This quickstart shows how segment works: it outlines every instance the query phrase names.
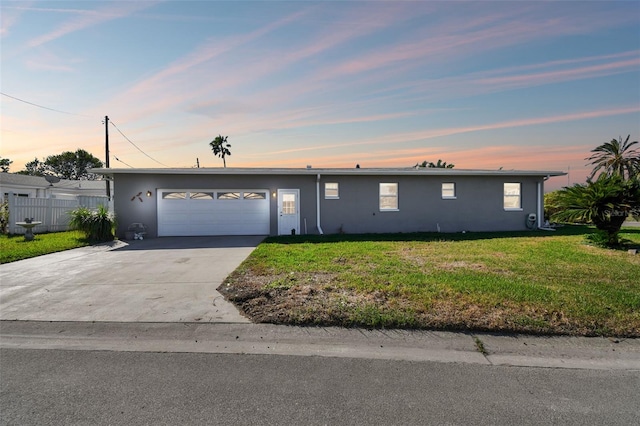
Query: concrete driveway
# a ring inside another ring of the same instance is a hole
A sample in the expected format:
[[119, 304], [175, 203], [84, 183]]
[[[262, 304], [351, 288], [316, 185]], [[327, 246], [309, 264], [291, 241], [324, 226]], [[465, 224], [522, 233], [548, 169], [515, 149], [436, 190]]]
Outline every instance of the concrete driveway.
[[69, 321], [157, 322], [249, 322], [233, 305], [227, 302], [215, 289], [254, 249], [263, 240], [263, 236], [235, 237], [169, 237], [126, 242], [118, 241], [108, 244], [81, 248], [11, 263], [0, 265], [0, 320]]

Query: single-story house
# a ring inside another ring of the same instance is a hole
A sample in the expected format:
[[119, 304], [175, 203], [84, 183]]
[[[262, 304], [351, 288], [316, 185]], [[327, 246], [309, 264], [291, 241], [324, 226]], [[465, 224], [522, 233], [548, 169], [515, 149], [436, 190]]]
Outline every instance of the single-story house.
[[114, 208], [118, 223], [118, 236], [123, 237], [131, 223], [144, 223], [148, 237], [179, 236], [315, 234], [332, 233], [362, 233], [504, 231], [533, 229], [543, 225], [543, 196], [545, 179], [566, 174], [556, 171], [475, 170], [423, 168], [313, 168], [309, 166], [303, 169], [275, 168], [242, 168], [92, 169], [93, 173], [106, 175], [114, 181]]
[[10, 192], [19, 197], [38, 198], [73, 199], [78, 196], [106, 196], [106, 181], [51, 179], [49, 181], [44, 177], [25, 175], [14, 173], [0, 173], [0, 193], [5, 199]]

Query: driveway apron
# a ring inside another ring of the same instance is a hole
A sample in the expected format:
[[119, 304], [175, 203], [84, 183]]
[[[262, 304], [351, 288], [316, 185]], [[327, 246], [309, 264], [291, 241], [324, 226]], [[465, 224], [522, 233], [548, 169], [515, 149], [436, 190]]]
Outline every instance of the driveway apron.
[[0, 320], [68, 321], [143, 322], [204, 322], [249, 323], [233, 305], [225, 300], [216, 289], [222, 282], [255, 248], [263, 240], [263, 236], [235, 236], [231, 237], [170, 237], [113, 243], [81, 248], [0, 265]]

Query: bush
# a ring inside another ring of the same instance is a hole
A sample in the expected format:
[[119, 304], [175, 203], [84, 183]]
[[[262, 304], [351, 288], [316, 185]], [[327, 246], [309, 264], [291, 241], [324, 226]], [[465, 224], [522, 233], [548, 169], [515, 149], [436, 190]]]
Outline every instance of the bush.
[[620, 238], [619, 232], [609, 234], [608, 232], [599, 230], [595, 232], [587, 235], [586, 234], [585, 239], [587, 243], [597, 247], [606, 248], [620, 248], [624, 247], [624, 243], [629, 241]]
[[544, 194], [544, 216], [545, 220], [551, 220], [552, 217], [564, 209], [559, 205], [559, 201], [562, 195], [561, 196], [561, 191], [557, 190]]
[[2, 201], [0, 204], [0, 233], [2, 234], [6, 234], [7, 232], [7, 228], [9, 220], [9, 205], [7, 201]]
[[86, 207], [80, 207], [70, 212], [71, 218], [70, 225], [73, 229], [77, 229], [84, 233], [87, 239], [94, 242], [112, 241], [115, 237], [115, 232], [116, 222], [114, 217], [104, 205], [99, 205], [97, 209], [94, 211]]
[[626, 181], [618, 176], [611, 176], [601, 175], [597, 180], [564, 188], [557, 192], [554, 202], [559, 209], [556, 213], [552, 214], [551, 219], [561, 221], [573, 223], [593, 223], [599, 230], [607, 232], [611, 239], [615, 239], [614, 235], [619, 231], [626, 218], [630, 216], [637, 216], [637, 212], [640, 207], [640, 182], [638, 178]]

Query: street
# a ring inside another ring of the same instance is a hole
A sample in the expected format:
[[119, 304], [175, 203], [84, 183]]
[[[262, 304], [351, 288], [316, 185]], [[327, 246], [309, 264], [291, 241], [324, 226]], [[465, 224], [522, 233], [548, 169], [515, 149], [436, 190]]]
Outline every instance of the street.
[[497, 366], [471, 364], [306, 356], [96, 351], [92, 350], [8, 349], [0, 349], [2, 425], [112, 424], [116, 425], [207, 424], [235, 425], [240, 424], [314, 425], [335, 424], [365, 425], [382, 424], [406, 425], [429, 424], [616, 424], [640, 424], [640, 370], [595, 370]]

